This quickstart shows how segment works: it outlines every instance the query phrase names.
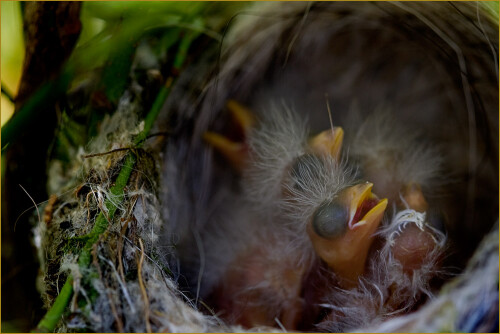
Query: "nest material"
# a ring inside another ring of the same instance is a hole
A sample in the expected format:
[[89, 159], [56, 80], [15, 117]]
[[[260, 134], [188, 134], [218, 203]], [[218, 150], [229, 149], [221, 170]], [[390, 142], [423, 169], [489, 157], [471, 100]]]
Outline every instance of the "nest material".
[[[153, 330], [161, 332], [208, 331], [213, 323], [189, 305], [177, 289], [165, 259], [165, 253], [169, 251], [169, 246], [160, 244], [160, 236], [164, 225], [160, 215], [160, 205], [157, 198], [157, 171], [156, 159], [144, 151], [137, 150], [138, 166], [133, 172], [124, 198], [116, 198], [110, 190], [129, 150], [115, 151], [119, 148], [126, 148], [131, 146], [133, 136], [139, 132], [143, 124], [137, 121], [137, 115], [141, 112], [137, 97], [133, 91], [129, 91], [121, 98], [117, 113], [102, 123], [101, 132], [89, 147], [89, 152], [111, 152], [107, 154], [90, 157], [79, 155], [79, 160], [75, 162], [84, 178], [84, 183], [58, 197], [51, 210], [50, 219], [39, 226], [43, 239], [42, 247], [45, 251], [45, 289], [44, 294], [47, 306], [52, 303], [67, 276], [73, 276], [75, 293], [71, 305], [71, 315], [61, 322], [60, 331], [88, 329], [99, 332], [117, 331], [122, 332], [144, 332]], [[107, 215], [106, 199], [116, 203], [118, 212], [107, 230], [101, 235], [92, 252], [92, 265], [87, 269], [82, 269], [77, 262], [77, 255], [85, 240], [81, 237], [90, 233], [99, 211]]]
[[[75, 293], [68, 314], [60, 321], [59, 331], [90, 330], [100, 332], [167, 332], [239, 331], [243, 328], [223, 323], [198, 300], [196, 285], [200, 278], [198, 240], [206, 225], [225, 212], [217, 209], [217, 202], [234, 191], [234, 177], [227, 177], [230, 169], [219, 165], [201, 139], [203, 132], [210, 128], [223, 128], [224, 120], [220, 113], [229, 98], [235, 98], [258, 111], [271, 98], [285, 97], [310, 114], [313, 128], [316, 116], [311, 110], [323, 110], [325, 90], [335, 101], [335, 109], [349, 110], [353, 101], [358, 101], [358, 108], [367, 110], [390, 100], [392, 108], [406, 107], [399, 116], [429, 131], [437, 143], [455, 140], [433, 131], [435, 122], [454, 114], [467, 125], [468, 93], [472, 95], [477, 115], [475, 126], [479, 129], [486, 126], [495, 140], [479, 135], [476, 154], [482, 154], [490, 144], [498, 152], [498, 90], [491, 50], [496, 54], [497, 28], [482, 16], [483, 22], [477, 24], [475, 4], [397, 4], [294, 3], [290, 4], [259, 4], [251, 15], [244, 16], [232, 26], [224, 43], [219, 71], [214, 78], [210, 72], [217, 60], [209, 55], [185, 70], [165, 106], [165, 112], [158, 123], [160, 132], [166, 126], [171, 134], [162, 150], [153, 144], [135, 152], [138, 161], [114, 218], [93, 248], [91, 266], [83, 270], [76, 262], [83, 240], [79, 239], [90, 231], [99, 212], [105, 212], [104, 200], [115, 200], [109, 191], [128, 151], [110, 151], [132, 147], [133, 137], [142, 128], [138, 116], [142, 113], [140, 87], [134, 80], [122, 98], [114, 115], [103, 122], [99, 134], [87, 148], [74, 156], [73, 166], [62, 173], [59, 161], [52, 161], [50, 192], [60, 194], [46, 210], [46, 220], [37, 227], [41, 242], [44, 277], [44, 301], [50, 307], [68, 274], [73, 277]], [[360, 331], [494, 331], [498, 307], [498, 223], [477, 250], [464, 273], [444, 286], [437, 297], [412, 314], [387, 320], [381, 324], [377, 317]], [[379, 42], [394, 46], [394, 57], [404, 59], [415, 51], [403, 52], [401, 48], [426, 47], [429, 43], [439, 45], [415, 63], [409, 60], [396, 65], [379, 64], [396, 68], [386, 72], [392, 80], [383, 77], [369, 78], [363, 70], [341, 71], [347, 57], [364, 63], [371, 70], [380, 59], [389, 57], [380, 45], [369, 40], [378, 35]], [[331, 65], [328, 74], [337, 73], [331, 86], [307, 82], [315, 75], [321, 76], [322, 66], [313, 67], [311, 76], [298, 79], [294, 68], [300, 69], [310, 54], [323, 60], [321, 45], [329, 45], [331, 40], [337, 41], [325, 56], [346, 54]], [[484, 235], [492, 224], [491, 207], [485, 213], [467, 218], [482, 223], [473, 235]], [[498, 173], [488, 157], [484, 170], [475, 173], [479, 186], [492, 180]], [[469, 231], [472, 223], [453, 217], [460, 225], [450, 227], [452, 237]], [[459, 54], [464, 55], [471, 80], [465, 88], [459, 80], [462, 59]], [[443, 76], [427, 87], [430, 69], [437, 69]], [[477, 199], [492, 195], [491, 189], [475, 187]], [[398, 81], [409, 74], [411, 85], [396, 91]], [[457, 174], [466, 173], [469, 165], [467, 161], [454, 170]], [[298, 85], [279, 85], [278, 75], [282, 76]], [[84, 158], [83, 153], [106, 153], [110, 154]], [[430, 62], [432, 67], [412, 68], [422, 62]], [[346, 34], [353, 26], [362, 34]], [[374, 50], [372, 56], [363, 54], [368, 46]], [[391, 85], [372, 87], [377, 83], [391, 81]], [[66, 187], [68, 179], [74, 179], [73, 188]], [[456, 147], [467, 147], [459, 137]], [[307, 98], [295, 99], [298, 90]], [[407, 39], [407, 32], [414, 33], [412, 41]], [[204, 92], [200, 99], [194, 98], [200, 91]], [[445, 94], [433, 94], [437, 90], [444, 90]], [[355, 98], [361, 91], [364, 98]], [[443, 99], [449, 93], [453, 98]]]

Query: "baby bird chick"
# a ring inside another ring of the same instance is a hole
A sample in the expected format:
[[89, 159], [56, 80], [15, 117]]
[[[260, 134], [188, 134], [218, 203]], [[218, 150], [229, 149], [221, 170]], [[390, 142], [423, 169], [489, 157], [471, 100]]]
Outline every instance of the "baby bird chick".
[[406, 127], [393, 121], [389, 112], [378, 112], [370, 115], [358, 126], [358, 131], [350, 143], [350, 159], [358, 162], [360, 171], [364, 178], [370, 179], [374, 184], [375, 191], [380, 195], [387, 197], [392, 208], [392, 219], [387, 219], [382, 225], [381, 229], [378, 233], [391, 247], [395, 261], [400, 262], [407, 272], [413, 267], [417, 268], [427, 262], [426, 255], [437, 247], [441, 252], [444, 245], [444, 237], [438, 228], [444, 227], [432, 225], [444, 225], [438, 198], [433, 196], [431, 203], [427, 199], [431, 193], [439, 194], [445, 178], [442, 168], [441, 155], [437, 148], [432, 148], [426, 145], [411, 128]]
[[[379, 225], [387, 204], [387, 200], [379, 200], [371, 191], [373, 184], [361, 181], [352, 169], [339, 160], [344, 130], [337, 128], [327, 129], [309, 140], [305, 122], [287, 108], [275, 106], [261, 117], [255, 127], [243, 125], [244, 137], [242, 142], [235, 143], [214, 133], [206, 133], [205, 140], [211, 144], [240, 170], [244, 205], [238, 209], [240, 232], [249, 236], [233, 241], [242, 244], [233, 261], [229, 262], [208, 297], [209, 303], [228, 321], [249, 327], [281, 325], [290, 330], [302, 328], [304, 319], [317, 319], [315, 304], [319, 302], [318, 284], [337, 284], [343, 287], [355, 286], [359, 276], [364, 273], [369, 249], [373, 240], [372, 236]], [[327, 280], [322, 279], [322, 270], [332, 273]], [[229, 105], [233, 114], [240, 112], [241, 108], [237, 110]]]
[[439, 186], [438, 176], [442, 175], [439, 156], [437, 151], [426, 147], [418, 141], [416, 136], [393, 123], [387, 115], [379, 114], [368, 117], [359, 127], [359, 131], [350, 142], [350, 158], [358, 162], [361, 174], [373, 181], [378, 194], [388, 197], [391, 210], [377, 233], [378, 239], [373, 248], [366, 273], [360, 280], [360, 284], [353, 289], [332, 289], [325, 307], [329, 307], [333, 310], [319, 326], [329, 331], [345, 331], [414, 309], [427, 297], [432, 297], [432, 280], [440, 274], [440, 262], [445, 248], [446, 236], [429, 222], [438, 210], [427, 201], [423, 189], [436, 191]]

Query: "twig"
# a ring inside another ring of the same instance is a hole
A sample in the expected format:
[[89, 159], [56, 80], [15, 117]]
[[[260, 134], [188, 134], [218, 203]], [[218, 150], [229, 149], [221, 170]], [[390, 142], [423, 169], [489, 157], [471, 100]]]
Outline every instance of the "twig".
[[81, 156], [85, 159], [95, 157], [102, 156], [110, 154], [117, 152], [125, 151], [133, 149], [131, 147], [127, 147], [125, 148], [121, 148], [113, 149], [113, 150], [101, 153], [98, 153], [85, 155]]
[[99, 258], [110, 266], [113, 271], [120, 286], [123, 292], [123, 294], [133, 314], [134, 313], [136, 312], [134, 305], [131, 299], [124, 281], [121, 280], [121, 278], [114, 265], [110, 260], [100, 255], [99, 254]]
[[25, 187], [22, 187], [19, 183], [19, 185], [26, 194], [30, 199], [33, 203], [36, 209], [38, 217], [38, 221], [41, 222], [41, 218], [39, 210], [37, 205], [35, 201], [34, 200], [24, 188]]
[[[124, 273], [122, 256], [124, 243], [123, 242], [123, 237], [128, 227], [129, 222], [133, 219], [132, 213], [129, 213], [129, 217], [125, 222], [123, 226], [120, 231], [120, 233], [118, 237], [118, 271], [123, 281], [125, 281], [125, 277]], [[135, 203], [137, 202], [137, 196], [134, 196], [134, 198], [132, 202], [131, 208], [135, 207]]]
[[124, 224], [120, 232], [118, 242], [118, 271], [123, 281], [125, 281], [124, 269], [123, 264], [122, 255], [123, 257], [123, 245], [124, 247], [123, 237], [128, 227], [128, 223], [130, 222], [131, 218], [127, 218], [129, 219], [126, 219]]
[[161, 131], [163, 132], [159, 132], [153, 133], [147, 136], [146, 139], [148, 139], [159, 136], [168, 136], [172, 134], [172, 131]]
[[116, 307], [114, 302], [110, 290], [103, 277], [101, 268], [97, 259], [97, 249], [98, 243], [95, 243], [93, 249], [92, 253], [93, 257], [93, 263], [97, 270], [100, 279], [103, 283], [106, 289], [111, 310], [112, 313], [115, 319], [117, 325], [117, 329], [119, 333], [123, 333], [124, 332], [123, 328], [123, 324], [121, 319], [118, 315]]
[[[94, 192], [96, 191], [92, 190], [87, 194], [85, 202], [85, 206], [87, 207], [87, 218], [85, 226], [86, 229], [89, 224], [90, 224], [90, 219], [91, 213], [90, 206], [89, 197], [94, 194]], [[96, 201], [97, 203], [97, 198]]]
[[52, 220], [54, 210], [54, 206], [58, 199], [57, 195], [53, 194], [52, 194], [49, 199], [47, 204], [44, 210], [43, 219], [43, 220], [47, 226], [50, 225], [50, 224]]
[[145, 315], [144, 313], [145, 318], [145, 322], [146, 328], [148, 333], [152, 333], [152, 331], [150, 321], [150, 314], [149, 301], [147, 293], [142, 277], [142, 267], [144, 260], [144, 248], [142, 240], [139, 237], [139, 242], [141, 250], [140, 255], [141, 253], [140, 258], [138, 264], [138, 276], [139, 284], [144, 301], [145, 307]]

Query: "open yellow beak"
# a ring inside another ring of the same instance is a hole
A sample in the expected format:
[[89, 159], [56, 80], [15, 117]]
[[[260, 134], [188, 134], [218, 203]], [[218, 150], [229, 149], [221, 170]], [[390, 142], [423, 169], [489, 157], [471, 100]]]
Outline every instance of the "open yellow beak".
[[[387, 199], [380, 200], [371, 192], [373, 184], [368, 182], [367, 183], [356, 185], [349, 188], [345, 191], [346, 202], [349, 203], [350, 209], [350, 213], [348, 226], [350, 230], [356, 230], [365, 225], [369, 225], [374, 231], [377, 227], [387, 206]], [[367, 232], [365, 228], [363, 232]]]
[[[314, 224], [314, 217], [310, 222], [307, 229], [314, 248], [319, 257], [325, 261], [328, 265], [336, 274], [341, 284], [345, 287], [351, 287], [357, 285], [357, 278], [364, 273], [366, 260], [368, 256], [368, 252], [373, 240], [373, 235], [378, 226], [379, 226], [388, 203], [387, 199], [379, 200], [371, 191], [373, 183], [364, 183], [347, 188], [340, 194], [337, 200], [346, 211], [345, 217], [347, 221], [341, 222], [336, 222], [332, 220], [333, 224], [343, 224], [342, 233], [337, 233], [331, 237], [318, 233], [318, 229]], [[342, 215], [332, 215], [332, 217], [337, 217]]]

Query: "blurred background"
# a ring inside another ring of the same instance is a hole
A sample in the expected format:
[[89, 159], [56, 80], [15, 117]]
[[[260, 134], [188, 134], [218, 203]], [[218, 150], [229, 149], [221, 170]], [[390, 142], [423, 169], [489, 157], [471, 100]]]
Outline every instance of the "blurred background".
[[[24, 45], [22, 35], [22, 20], [20, 6], [20, 2], [1, 2], [1, 68], [2, 90], [5, 89], [13, 95], [17, 92], [21, 74], [22, 64], [24, 57]], [[14, 104], [2, 93], [1, 100], [1, 124], [3, 125], [10, 117], [14, 110]]]

